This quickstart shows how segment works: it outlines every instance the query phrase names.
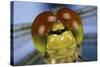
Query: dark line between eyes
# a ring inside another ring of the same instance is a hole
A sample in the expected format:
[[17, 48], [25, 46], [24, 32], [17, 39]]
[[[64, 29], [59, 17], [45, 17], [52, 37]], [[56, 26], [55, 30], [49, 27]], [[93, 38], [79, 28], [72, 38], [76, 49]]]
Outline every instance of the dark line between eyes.
[[68, 28], [64, 28], [63, 30], [51, 31], [49, 32], [49, 36], [51, 34], [55, 34], [59, 35], [68, 30]]

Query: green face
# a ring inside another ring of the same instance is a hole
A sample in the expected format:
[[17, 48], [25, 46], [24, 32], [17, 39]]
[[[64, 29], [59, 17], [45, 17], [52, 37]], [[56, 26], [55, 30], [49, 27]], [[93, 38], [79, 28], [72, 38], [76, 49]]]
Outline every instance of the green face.
[[[72, 57], [74, 53], [76, 45], [75, 38], [73, 36], [72, 32], [65, 29], [64, 30], [64, 25], [63, 27], [62, 23], [55, 23], [52, 28], [52, 33], [48, 35], [47, 42], [47, 47], [46, 45], [48, 55], [49, 57], [50, 62], [52, 63], [56, 63], [59, 62], [57, 63], [64, 62], [70, 62], [74, 60]], [[60, 32], [60, 34], [56, 34], [59, 33]]]

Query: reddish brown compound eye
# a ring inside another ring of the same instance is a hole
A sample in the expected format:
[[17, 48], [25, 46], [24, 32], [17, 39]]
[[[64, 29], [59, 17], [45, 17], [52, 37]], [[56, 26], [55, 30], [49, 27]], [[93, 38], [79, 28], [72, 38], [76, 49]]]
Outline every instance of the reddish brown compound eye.
[[52, 12], [46, 11], [38, 15], [32, 25], [32, 35], [46, 35], [47, 36], [51, 26], [52, 26], [53, 22], [57, 19], [56, 18], [53, 14]]
[[79, 24], [81, 23], [81, 22], [80, 18], [78, 14], [72, 10], [68, 8], [64, 8], [60, 10], [59, 10], [57, 14], [57, 18], [67, 27], [71, 29], [77, 29]]
[[74, 11], [68, 8], [62, 8], [64, 9], [60, 9], [57, 14], [57, 19], [59, 19], [64, 25], [65, 26], [71, 30], [76, 40], [77, 44], [80, 44], [82, 42], [83, 36], [83, 28], [82, 24], [81, 19], [78, 14]]

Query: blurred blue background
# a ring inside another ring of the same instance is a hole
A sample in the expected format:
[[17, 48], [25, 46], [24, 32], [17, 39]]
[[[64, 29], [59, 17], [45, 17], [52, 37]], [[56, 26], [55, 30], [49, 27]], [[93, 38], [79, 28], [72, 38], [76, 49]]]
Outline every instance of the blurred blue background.
[[[83, 44], [82, 48], [81, 49], [81, 54], [82, 58], [83, 58], [87, 61], [93, 61], [97, 60], [97, 7], [95, 6], [76, 5], [67, 5], [59, 4], [61, 5], [54, 4], [38, 3], [29, 2], [13, 1], [15, 2], [11, 2], [11, 23], [13, 26], [11, 29], [14, 31], [12, 32], [11, 33], [13, 37], [13, 44], [10, 45], [13, 47], [11, 47], [13, 54], [12, 52], [13, 57], [11, 58], [13, 61], [12, 65], [22, 65], [33, 64], [37, 64], [41, 63], [39, 64], [45, 63], [45, 61], [41, 55], [39, 55], [39, 54], [35, 49], [35, 47], [32, 41], [31, 30], [31, 25], [34, 20], [38, 14], [44, 11], [52, 10], [56, 8], [60, 8], [58, 7], [62, 6], [70, 8], [75, 11], [79, 14], [82, 20], [84, 31], [84, 40], [82, 44]], [[39, 61], [38, 61], [39, 59], [43, 59]]]

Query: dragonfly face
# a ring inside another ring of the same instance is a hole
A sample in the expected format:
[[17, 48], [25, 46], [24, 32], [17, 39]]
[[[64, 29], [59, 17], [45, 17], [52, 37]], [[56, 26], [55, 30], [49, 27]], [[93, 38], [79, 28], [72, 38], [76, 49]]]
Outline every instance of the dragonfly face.
[[36, 49], [51, 63], [55, 63], [68, 62], [72, 62], [76, 60], [78, 59], [76, 59], [79, 54], [80, 48], [79, 50], [83, 37], [83, 29], [81, 20], [78, 14], [74, 11], [68, 8], [63, 8], [59, 10], [58, 10], [56, 14], [52, 14], [54, 13], [50, 11], [47, 11], [43, 12], [37, 16], [32, 25], [32, 31], [31, 29], [32, 35], [32, 36]]

